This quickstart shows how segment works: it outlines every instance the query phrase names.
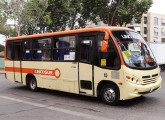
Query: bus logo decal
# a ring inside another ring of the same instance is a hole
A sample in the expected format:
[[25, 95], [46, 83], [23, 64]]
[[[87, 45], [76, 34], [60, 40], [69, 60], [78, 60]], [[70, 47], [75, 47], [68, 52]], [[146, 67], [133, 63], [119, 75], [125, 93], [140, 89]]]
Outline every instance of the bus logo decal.
[[60, 78], [61, 74], [60, 70], [57, 68], [54, 70], [54, 74], [56, 78]]
[[38, 74], [51, 75], [52, 75], [52, 71], [48, 70], [35, 70], [35, 73]]

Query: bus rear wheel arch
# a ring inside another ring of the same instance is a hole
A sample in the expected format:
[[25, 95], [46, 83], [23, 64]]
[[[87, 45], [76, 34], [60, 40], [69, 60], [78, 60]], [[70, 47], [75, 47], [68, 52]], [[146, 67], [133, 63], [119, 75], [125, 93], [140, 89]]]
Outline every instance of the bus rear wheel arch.
[[37, 83], [35, 76], [32, 74], [28, 74], [26, 77], [26, 84], [29, 88], [31, 91], [35, 91], [36, 92], [38, 90]]
[[111, 105], [117, 105], [119, 103], [120, 97], [120, 92], [118, 87], [115, 83], [106, 81], [102, 81], [102, 82], [98, 84], [97, 92], [97, 96], [101, 97], [102, 101], [106, 104]]

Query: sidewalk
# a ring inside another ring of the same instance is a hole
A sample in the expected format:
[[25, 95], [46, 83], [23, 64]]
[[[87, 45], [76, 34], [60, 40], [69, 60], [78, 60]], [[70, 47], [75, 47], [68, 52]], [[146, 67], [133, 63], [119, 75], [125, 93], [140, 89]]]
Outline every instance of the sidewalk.
[[0, 70], [0, 74], [5, 74], [5, 71], [4, 70]]

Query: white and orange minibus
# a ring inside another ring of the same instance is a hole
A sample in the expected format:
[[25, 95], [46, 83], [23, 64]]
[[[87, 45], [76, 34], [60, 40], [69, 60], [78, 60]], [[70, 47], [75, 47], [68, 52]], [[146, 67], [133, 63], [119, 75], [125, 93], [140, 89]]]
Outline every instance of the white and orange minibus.
[[39, 88], [45, 88], [79, 94], [87, 95], [96, 97], [101, 96], [102, 100], [107, 104], [116, 105], [121, 100], [126, 100], [141, 96], [147, 93], [150, 93], [161, 88], [161, 81], [160, 70], [150, 49], [143, 38], [141, 37], [139, 33], [127, 28], [117, 27], [98, 27], [96, 28], [89, 28], [74, 30], [50, 33], [40, 34], [18, 37], [10, 38], [6, 39], [5, 58], [5, 64], [6, 78], [13, 82], [18, 82], [28, 86], [31, 90], [35, 91]]

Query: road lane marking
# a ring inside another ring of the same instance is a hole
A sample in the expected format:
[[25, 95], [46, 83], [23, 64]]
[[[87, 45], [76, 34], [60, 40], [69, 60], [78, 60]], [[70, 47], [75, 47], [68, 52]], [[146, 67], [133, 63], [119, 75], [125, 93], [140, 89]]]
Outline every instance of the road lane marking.
[[112, 120], [114, 119], [110, 119], [102, 117], [91, 115], [83, 113], [70, 110], [59, 108], [47, 105], [37, 103], [25, 101], [20, 99], [13, 98], [6, 96], [0, 96], [0, 98], [1, 98], [17, 102], [26, 104], [38, 107], [44, 108], [55, 111], [60, 112], [67, 114], [74, 115], [74, 116], [83, 117], [88, 119], [97, 120]]

